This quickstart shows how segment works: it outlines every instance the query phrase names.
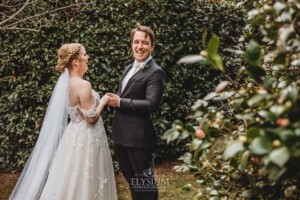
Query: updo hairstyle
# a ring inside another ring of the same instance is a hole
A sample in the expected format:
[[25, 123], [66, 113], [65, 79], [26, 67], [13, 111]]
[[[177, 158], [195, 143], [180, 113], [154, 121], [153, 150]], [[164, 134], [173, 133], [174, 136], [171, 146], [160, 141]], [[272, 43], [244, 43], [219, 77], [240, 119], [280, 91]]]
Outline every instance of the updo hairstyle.
[[70, 44], [66, 44], [62, 45], [58, 51], [58, 59], [56, 67], [56, 70], [62, 73], [63, 73], [65, 68], [67, 67], [69, 70], [71, 67], [70, 63], [71, 65], [72, 60], [78, 58], [80, 53], [80, 49], [82, 46], [81, 44], [77, 43], [68, 43]]

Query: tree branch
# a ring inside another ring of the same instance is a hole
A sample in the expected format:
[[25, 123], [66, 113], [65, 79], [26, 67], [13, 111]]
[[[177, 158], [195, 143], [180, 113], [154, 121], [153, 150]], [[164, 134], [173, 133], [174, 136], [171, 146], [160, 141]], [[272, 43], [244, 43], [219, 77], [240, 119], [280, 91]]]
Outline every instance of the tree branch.
[[[15, 29], [11, 26], [13, 26], [20, 23], [37, 17], [48, 14], [56, 12], [62, 10], [76, 6], [85, 5], [89, 5], [93, 3], [76, 3], [78, 4], [74, 4], [66, 6], [59, 8], [49, 11], [37, 14], [33, 16], [25, 18], [25, 19], [20, 20], [16, 22], [2, 27], [0, 26], [0, 31], [2, 29]], [[4, 23], [1, 23], [0, 24], [1, 25], [2, 24]], [[26, 0], [28, 1], [30, 0]]]
[[0, 26], [4, 24], [14, 18], [23, 11], [30, 1], [31, 0], [26, 0], [26, 2], [24, 4], [19, 10], [9, 17], [1, 22], [0, 21]]
[[[9, 2], [8, 0], [8, 2], [0, 4], [0, 7], [9, 8], [13, 8], [18, 7], [22, 5], [25, 5], [23, 4], [11, 5], [7, 5], [5, 4]], [[31, 4], [35, 3], [36, 2], [38, 1], [31, 1], [33, 2], [29, 2], [28, 5]]]
[[0, 29], [7, 30], [22, 30], [26, 31], [39, 32], [41, 27], [38, 29], [23, 28], [13, 27], [6, 27], [8, 28], [5, 27]]
[[6, 1], [8, 2], [2, 2], [0, 5], [0, 6], [4, 6], [11, 0]]

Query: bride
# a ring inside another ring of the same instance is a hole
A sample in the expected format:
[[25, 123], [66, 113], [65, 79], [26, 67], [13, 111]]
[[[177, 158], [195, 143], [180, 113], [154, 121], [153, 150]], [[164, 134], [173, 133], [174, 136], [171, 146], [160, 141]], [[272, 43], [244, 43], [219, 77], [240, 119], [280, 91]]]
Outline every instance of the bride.
[[[86, 53], [85, 49], [81, 44], [75, 43], [69, 44], [65, 44], [58, 50], [58, 61], [56, 69], [62, 73], [56, 84], [51, 97], [43, 123], [38, 140], [9, 199], [12, 200], [102, 200], [113, 200], [117, 199], [116, 187], [113, 166], [105, 131], [103, 126], [103, 122], [100, 114], [109, 100], [107, 94], [100, 99], [99, 95], [91, 89], [91, 85], [88, 81], [83, 80], [83, 76], [87, 70], [87, 66], [89, 57]], [[68, 113], [71, 119], [68, 125]]]

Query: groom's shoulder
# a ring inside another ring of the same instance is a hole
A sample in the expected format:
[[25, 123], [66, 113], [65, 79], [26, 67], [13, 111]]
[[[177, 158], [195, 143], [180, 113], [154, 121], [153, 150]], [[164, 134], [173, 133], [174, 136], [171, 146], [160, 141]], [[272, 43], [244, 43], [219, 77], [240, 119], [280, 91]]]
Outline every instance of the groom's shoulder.
[[152, 57], [152, 59], [148, 61], [146, 65], [150, 65], [155, 68], [157, 69], [161, 69], [161, 67]]
[[153, 70], [156, 71], [163, 71], [162, 67], [153, 60], [152, 59], [152, 64], [151, 62]]

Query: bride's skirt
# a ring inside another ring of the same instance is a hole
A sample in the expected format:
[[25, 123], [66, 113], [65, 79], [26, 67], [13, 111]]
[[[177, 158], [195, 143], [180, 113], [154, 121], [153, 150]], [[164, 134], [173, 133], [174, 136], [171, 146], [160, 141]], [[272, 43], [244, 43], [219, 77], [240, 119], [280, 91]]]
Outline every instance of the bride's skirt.
[[117, 198], [114, 171], [111, 157], [106, 135], [101, 117], [99, 118], [95, 125], [89, 125], [84, 121], [74, 122], [70, 122], [61, 140], [49, 172], [49, 175], [42, 193], [40, 200], [116, 200]]

